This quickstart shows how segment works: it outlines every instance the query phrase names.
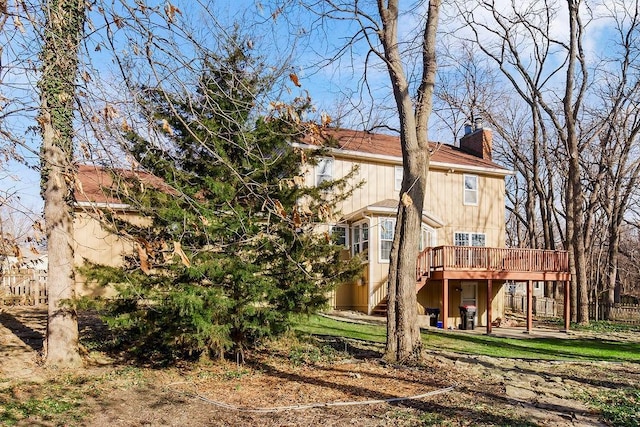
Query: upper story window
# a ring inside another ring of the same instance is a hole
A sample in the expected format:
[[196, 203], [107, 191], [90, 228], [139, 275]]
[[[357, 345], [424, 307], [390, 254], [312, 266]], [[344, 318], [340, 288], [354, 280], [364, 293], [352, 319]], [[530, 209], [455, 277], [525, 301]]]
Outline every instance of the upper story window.
[[364, 259], [368, 259], [369, 237], [369, 225], [367, 221], [357, 223], [352, 226], [352, 250], [353, 256], [362, 252]]
[[454, 235], [454, 246], [469, 246], [482, 247], [486, 246], [486, 235], [483, 233], [456, 232]]
[[402, 187], [403, 173], [403, 167], [401, 166], [395, 166], [394, 169], [394, 188], [396, 191], [400, 191]]
[[335, 244], [343, 246], [347, 249], [349, 248], [348, 230], [348, 226], [344, 225], [331, 225], [330, 228], [330, 234]]
[[390, 258], [391, 248], [394, 236], [396, 220], [395, 218], [384, 218], [380, 220], [379, 227], [379, 239], [380, 243], [379, 254], [379, 262], [389, 262]]
[[465, 174], [463, 177], [464, 183], [464, 205], [478, 205], [478, 176], [474, 175], [469, 175]]
[[320, 185], [322, 182], [327, 181], [333, 179], [333, 170], [334, 158], [320, 158], [316, 166], [316, 185]]

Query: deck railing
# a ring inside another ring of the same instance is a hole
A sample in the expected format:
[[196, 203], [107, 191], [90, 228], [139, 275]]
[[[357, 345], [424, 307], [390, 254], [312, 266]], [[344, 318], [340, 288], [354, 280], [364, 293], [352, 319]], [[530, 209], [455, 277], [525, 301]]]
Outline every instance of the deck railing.
[[439, 246], [423, 250], [418, 256], [416, 272], [418, 278], [427, 275], [432, 271], [461, 270], [478, 270], [524, 272], [568, 272], [568, 251], [513, 248], [500, 248], [457, 246]]

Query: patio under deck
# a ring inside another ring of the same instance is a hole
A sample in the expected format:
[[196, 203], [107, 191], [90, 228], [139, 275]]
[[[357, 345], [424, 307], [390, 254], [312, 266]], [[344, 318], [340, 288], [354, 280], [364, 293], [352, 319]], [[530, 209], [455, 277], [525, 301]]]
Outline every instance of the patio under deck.
[[532, 331], [533, 281], [555, 281], [564, 283], [564, 321], [565, 330], [569, 329], [570, 324], [569, 301], [569, 286], [571, 278], [569, 271], [569, 259], [567, 251], [509, 248], [499, 248], [456, 246], [441, 246], [424, 249], [418, 256], [416, 272], [417, 282], [417, 291], [430, 282], [441, 281], [443, 304], [442, 310], [443, 328], [448, 328], [449, 289], [448, 281], [458, 279], [487, 281], [487, 334], [492, 332], [492, 309], [493, 281], [527, 281], [527, 332]]

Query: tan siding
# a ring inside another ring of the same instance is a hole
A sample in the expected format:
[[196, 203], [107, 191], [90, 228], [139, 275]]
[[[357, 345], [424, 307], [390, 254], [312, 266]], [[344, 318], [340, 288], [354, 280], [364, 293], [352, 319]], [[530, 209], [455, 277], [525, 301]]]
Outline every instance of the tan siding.
[[[358, 163], [359, 169], [357, 173], [352, 179], [351, 183], [354, 185], [364, 180], [365, 185], [355, 190], [350, 198], [341, 203], [337, 209], [344, 214], [348, 214], [357, 210], [385, 199], [398, 199], [398, 191], [394, 190], [394, 165], [375, 163]], [[334, 178], [341, 178], [345, 176], [350, 172], [354, 165], [352, 161], [343, 159], [335, 158], [333, 168]], [[307, 186], [315, 185], [315, 168], [311, 167], [308, 171], [305, 182]]]
[[[422, 288], [418, 294], [418, 301], [420, 305], [421, 312], [424, 307], [442, 309], [442, 281], [432, 281]], [[460, 291], [461, 281], [457, 280], [449, 280], [449, 310], [448, 325], [458, 328], [461, 323], [460, 311], [461, 297]], [[486, 327], [487, 311], [486, 297], [487, 293], [487, 280], [472, 281], [477, 283], [477, 306], [476, 327]], [[504, 282], [500, 281], [494, 281], [493, 284], [492, 316], [494, 321], [504, 313], [504, 297], [505, 289]], [[441, 315], [439, 320], [443, 320]]]
[[[425, 210], [446, 223], [437, 233], [438, 245], [453, 245], [453, 233], [457, 231], [478, 232], [486, 233], [488, 246], [499, 247], [504, 245], [504, 178], [500, 177], [479, 175], [479, 202], [477, 206], [463, 205], [463, 172], [456, 171], [430, 170], [425, 201]], [[357, 176], [352, 179], [354, 183], [364, 180], [366, 184], [353, 192], [353, 196], [339, 205], [339, 211], [345, 215], [386, 199], [398, 199], [399, 193], [394, 190], [394, 164], [361, 163]], [[354, 163], [349, 160], [334, 159], [334, 177], [343, 177], [350, 171]], [[311, 170], [307, 178], [307, 186], [315, 181], [315, 170]]]
[[[419, 312], [424, 314], [424, 308], [437, 308], [442, 310], [442, 291], [441, 293], [442, 286], [441, 282], [432, 282], [423, 287], [418, 294]], [[438, 320], [442, 320], [441, 315]]]
[[[465, 172], [453, 169], [440, 169], [434, 168], [429, 172], [424, 210], [445, 224], [441, 227], [435, 227], [437, 245], [454, 245], [454, 232], [484, 233], [486, 237], [486, 245], [492, 247], [503, 247], [505, 240], [504, 187], [504, 177], [469, 173], [478, 176], [478, 206], [464, 205], [463, 179]], [[394, 188], [394, 163], [368, 162], [360, 162], [358, 172], [352, 182], [366, 181], [362, 187], [354, 191], [353, 195], [339, 206], [339, 211], [344, 215], [349, 215], [366, 207], [387, 199], [398, 200], [399, 194]], [[361, 293], [362, 287], [358, 288], [353, 285], [340, 291], [336, 298], [345, 298], [338, 305], [353, 307], [366, 307], [368, 298], [373, 303], [380, 297], [386, 282], [389, 264], [379, 262], [379, 216], [373, 216], [370, 226], [369, 265], [371, 277], [365, 298]], [[441, 284], [434, 287], [432, 283], [418, 294], [418, 300], [422, 307], [442, 307]], [[450, 324], [456, 326], [460, 323], [459, 312], [459, 292], [455, 291], [459, 285], [452, 281], [450, 285]], [[349, 173], [354, 164], [352, 160], [345, 158], [334, 158], [333, 172], [336, 179]], [[478, 282], [478, 304], [483, 313], [477, 317], [486, 319], [486, 282]], [[315, 168], [310, 168], [307, 178], [307, 185], [315, 185]], [[503, 310], [497, 297], [494, 303], [496, 316]], [[496, 286], [496, 292], [502, 291], [502, 287]]]
[[464, 172], [430, 171], [428, 182], [428, 191], [425, 200], [425, 210], [445, 222], [445, 226], [437, 230], [437, 239], [438, 245], [453, 245], [454, 232], [465, 232], [486, 233], [486, 246], [497, 247], [504, 247], [504, 224], [505, 220], [504, 209], [504, 178], [478, 175], [479, 201], [477, 206], [463, 204], [463, 180]]
[[334, 291], [333, 300], [333, 307], [339, 310], [354, 310], [363, 312], [367, 312], [367, 300], [368, 296], [367, 291], [367, 286], [353, 283], [345, 284], [340, 286]]
[[[133, 242], [113, 234], [103, 227], [100, 222], [91, 215], [85, 212], [77, 212], [74, 221], [74, 251], [75, 257], [74, 262], [76, 267], [82, 266], [86, 261], [113, 267], [121, 267], [124, 262], [124, 256], [134, 253], [135, 248]], [[76, 272], [76, 287], [79, 295], [98, 296], [114, 296], [114, 289], [100, 287], [95, 284], [91, 284], [80, 274]], [[148, 221], [142, 220], [140, 216], [128, 213], [120, 213], [120, 218], [131, 223], [141, 224]]]
[[133, 253], [133, 242], [123, 240], [114, 234], [109, 232], [102, 227], [100, 223], [89, 215], [80, 213], [75, 216], [74, 223], [74, 243], [75, 261], [76, 265], [81, 265], [85, 259], [93, 263], [98, 263], [109, 266], [121, 266], [123, 262], [123, 254], [129, 253]]

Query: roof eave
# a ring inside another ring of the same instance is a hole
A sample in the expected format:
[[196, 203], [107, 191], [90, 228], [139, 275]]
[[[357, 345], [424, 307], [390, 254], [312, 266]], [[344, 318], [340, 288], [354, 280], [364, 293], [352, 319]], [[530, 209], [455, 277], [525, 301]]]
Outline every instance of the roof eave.
[[79, 208], [90, 208], [107, 209], [127, 211], [137, 211], [131, 205], [122, 203], [100, 202], [77, 201], [74, 203], [74, 207]]
[[[430, 169], [447, 170], [488, 174], [502, 176], [507, 176], [514, 175], [516, 172], [506, 169], [481, 166], [465, 165], [461, 164], [430, 161]], [[360, 152], [359, 151], [339, 149], [340, 148], [327, 147], [332, 152], [338, 154], [342, 157], [358, 159], [363, 159], [383, 162], [398, 165], [402, 165], [402, 157]], [[318, 146], [293, 142], [292, 146], [296, 148], [309, 149], [319, 149], [324, 148]]]
[[[351, 213], [344, 216], [344, 218], [347, 222], [365, 218], [370, 214], [376, 215], [397, 216], [397, 208], [393, 207], [385, 207], [372, 205], [368, 205]], [[423, 211], [422, 217], [422, 221], [434, 227], [444, 227], [445, 222], [431, 214]]]

